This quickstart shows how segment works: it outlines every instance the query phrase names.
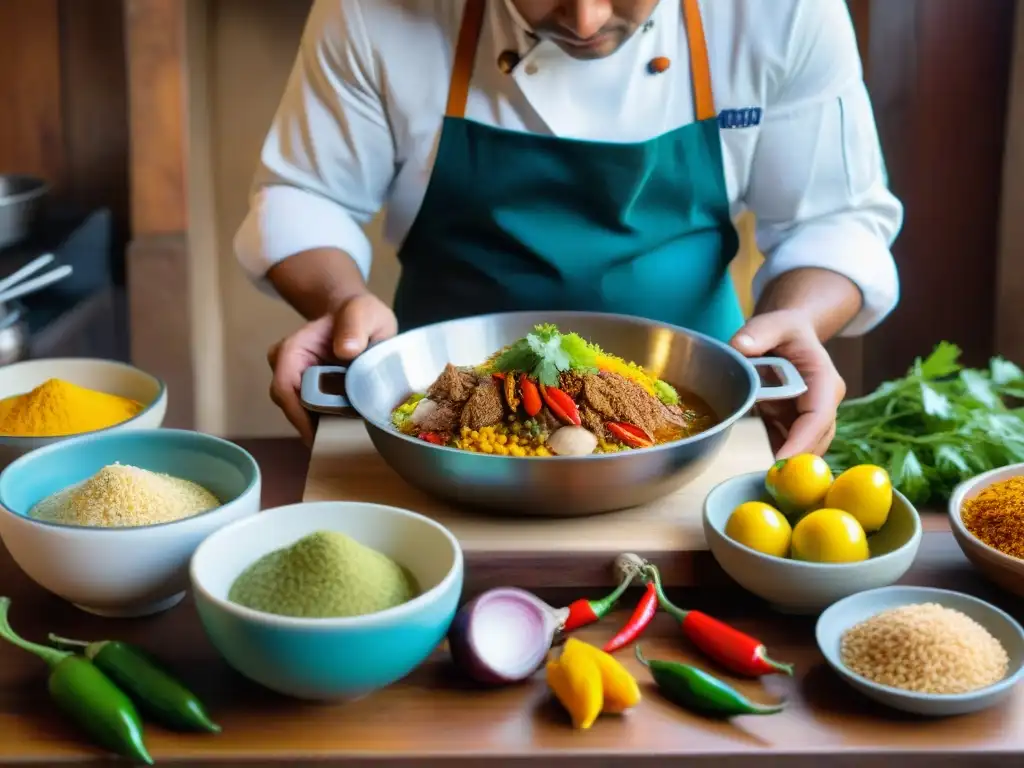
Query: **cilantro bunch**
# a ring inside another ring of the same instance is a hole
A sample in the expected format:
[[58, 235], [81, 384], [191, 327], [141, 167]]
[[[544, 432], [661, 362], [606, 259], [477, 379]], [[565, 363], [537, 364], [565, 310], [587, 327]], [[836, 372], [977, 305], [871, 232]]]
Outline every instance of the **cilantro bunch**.
[[573, 370], [582, 373], [597, 373], [596, 358], [599, 351], [576, 333], [562, 334], [554, 324], [536, 325], [534, 331], [505, 349], [490, 363], [493, 370], [500, 372], [520, 371], [532, 374], [542, 385], [554, 387], [559, 384], [559, 373]]
[[1024, 409], [1015, 405], [1024, 398], [1024, 371], [1004, 358], [994, 357], [986, 370], [966, 369], [959, 364], [960, 348], [942, 341], [926, 359], [917, 359], [905, 377], [887, 382], [866, 396], [845, 401], [838, 409], [837, 431], [826, 459], [836, 473], [858, 464], [873, 464], [887, 468], [895, 487], [916, 504], [946, 500], [959, 482], [985, 471], [1024, 460]]

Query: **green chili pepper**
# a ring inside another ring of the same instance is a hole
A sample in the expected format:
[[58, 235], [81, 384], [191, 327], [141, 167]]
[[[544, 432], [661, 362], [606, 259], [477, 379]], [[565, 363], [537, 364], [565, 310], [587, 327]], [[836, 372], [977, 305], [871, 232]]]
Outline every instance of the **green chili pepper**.
[[96, 666], [87, 658], [26, 641], [13, 632], [8, 620], [10, 598], [0, 596], [0, 637], [45, 661], [51, 669], [47, 686], [51, 697], [61, 709], [95, 739], [98, 744], [114, 752], [150, 765], [154, 763], [144, 744], [141, 722], [132, 701]]
[[680, 705], [707, 714], [727, 717], [747, 714], [756, 715], [767, 715], [781, 712], [784, 707], [784, 702], [777, 705], [765, 706], [754, 703], [720, 680], [696, 668], [677, 662], [657, 660], [645, 660], [638, 644], [635, 649], [636, 658], [650, 670], [653, 679], [667, 698]]
[[59, 647], [81, 647], [85, 656], [129, 695], [143, 712], [162, 724], [173, 729], [219, 733], [222, 729], [210, 719], [198, 698], [169, 674], [144, 650], [120, 641], [98, 641], [89, 643], [60, 637], [51, 633], [49, 641]]

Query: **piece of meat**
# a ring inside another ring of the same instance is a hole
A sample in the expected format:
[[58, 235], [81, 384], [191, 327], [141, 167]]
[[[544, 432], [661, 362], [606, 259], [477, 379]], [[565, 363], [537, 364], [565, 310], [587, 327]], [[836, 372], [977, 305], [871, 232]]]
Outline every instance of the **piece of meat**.
[[686, 417], [681, 406], [665, 404], [659, 401], [661, 408], [661, 417], [665, 426], [672, 426], [685, 429], [689, 427], [690, 422]]
[[474, 389], [461, 413], [461, 425], [473, 429], [499, 424], [503, 419], [505, 414], [503, 395], [490, 379], [483, 381]]
[[448, 401], [442, 401], [421, 420], [417, 422], [417, 427], [420, 431], [449, 433], [453, 431], [459, 423], [460, 417], [460, 410], [456, 404]]
[[535, 418], [540, 427], [546, 432], [551, 433], [563, 426], [563, 424], [551, 411], [545, 404]]
[[608, 435], [605, 426], [606, 419], [602, 418], [601, 414], [596, 411], [585, 403], [579, 409], [582, 425], [595, 434], [600, 439], [608, 440]]
[[624, 422], [639, 427], [649, 435], [654, 436], [663, 420], [660, 401], [636, 383], [617, 374], [607, 374], [597, 375], [589, 374], [584, 376], [582, 397], [586, 404], [595, 411], [606, 421]]
[[576, 400], [582, 391], [583, 385], [583, 377], [577, 373], [570, 371], [559, 373], [559, 388], [563, 391], [570, 397]]
[[469, 399], [477, 385], [477, 378], [475, 374], [460, 369], [449, 363], [431, 386], [427, 389], [427, 396], [436, 401], [447, 401], [460, 404], [465, 402]]

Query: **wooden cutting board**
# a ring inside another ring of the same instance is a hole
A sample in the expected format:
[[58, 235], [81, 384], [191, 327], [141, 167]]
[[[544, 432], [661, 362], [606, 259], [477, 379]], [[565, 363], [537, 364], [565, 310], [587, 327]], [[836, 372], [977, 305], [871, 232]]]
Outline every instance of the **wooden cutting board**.
[[447, 526], [459, 540], [467, 561], [467, 592], [502, 585], [536, 588], [606, 586], [614, 581], [613, 560], [619, 553], [632, 552], [658, 563], [669, 586], [695, 586], [698, 572], [716, 571], [706, 549], [701, 520], [703, 500], [709, 491], [722, 480], [744, 473], [767, 470], [774, 459], [765, 429], [759, 418], [743, 418], [736, 423], [716, 460], [697, 478], [667, 497], [643, 506], [592, 517], [561, 519], [490, 517], [456, 507], [432, 497], [407, 484], [375, 451], [361, 419], [321, 416], [304, 491], [304, 501], [353, 500], [402, 507], [428, 516]]

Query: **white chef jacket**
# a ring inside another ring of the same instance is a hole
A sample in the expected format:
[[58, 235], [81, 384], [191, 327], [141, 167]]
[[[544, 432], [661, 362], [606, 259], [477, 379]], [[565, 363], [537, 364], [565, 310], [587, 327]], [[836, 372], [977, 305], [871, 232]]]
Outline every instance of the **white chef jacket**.
[[[880, 147], [849, 14], [844, 0], [701, 0], [716, 109], [743, 117], [720, 131], [727, 187], [734, 216], [747, 208], [756, 215], [758, 244], [767, 259], [753, 281], [756, 297], [773, 278], [795, 268], [820, 267], [848, 276], [861, 290], [864, 308], [842, 333], [856, 336], [873, 328], [897, 303], [900, 286], [890, 247], [902, 223], [903, 206], [888, 190]], [[349, 254], [368, 278], [372, 254], [363, 226], [386, 204], [385, 236], [398, 247], [404, 240], [422, 204], [442, 126], [455, 44], [465, 0], [315, 0], [303, 37], [299, 54], [260, 157], [250, 209], [234, 240], [239, 261], [259, 285], [271, 265], [310, 248], [335, 247]], [[510, 0], [488, 2], [467, 104], [466, 119], [510, 130], [605, 142], [640, 142], [694, 121], [687, 43], [679, 0], [661, 0], [646, 25], [611, 56], [593, 60], [575, 60], [549, 41], [536, 42]], [[505, 50], [518, 50], [523, 60], [510, 74], [502, 74], [496, 60]], [[646, 64], [661, 55], [672, 63], [666, 72], [652, 75]]]

